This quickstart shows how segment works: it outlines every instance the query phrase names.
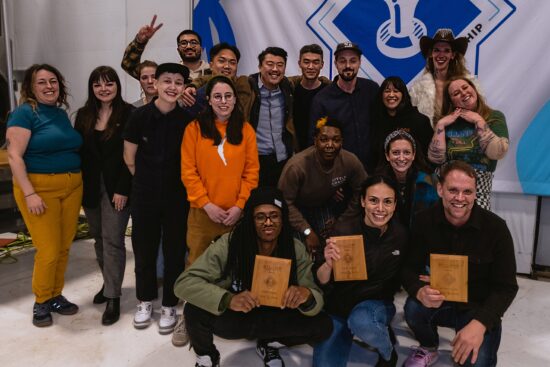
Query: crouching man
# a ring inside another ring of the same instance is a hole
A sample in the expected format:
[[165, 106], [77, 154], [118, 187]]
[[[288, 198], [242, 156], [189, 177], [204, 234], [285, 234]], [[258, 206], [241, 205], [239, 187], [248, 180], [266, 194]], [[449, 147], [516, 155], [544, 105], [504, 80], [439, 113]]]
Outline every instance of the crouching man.
[[[257, 339], [257, 351], [266, 366], [285, 366], [278, 352], [278, 347], [320, 342], [332, 333], [332, 322], [325, 313], [320, 313], [323, 306], [322, 293], [314, 281], [311, 270], [312, 264], [302, 243], [293, 238], [286, 203], [280, 191], [269, 187], [263, 187], [252, 191], [241, 218], [231, 232], [220, 237], [177, 279], [174, 293], [187, 302], [184, 313], [191, 344], [197, 355], [196, 366], [219, 366], [221, 356], [213, 343], [213, 335], [228, 339]], [[257, 296], [251, 292], [255, 255], [260, 255], [291, 259], [292, 263], [288, 289], [285, 294], [283, 309], [260, 306]]]
[[[410, 296], [405, 305], [405, 318], [420, 344], [405, 362], [404, 367], [423, 367], [433, 365], [438, 357], [437, 349], [439, 342], [437, 326], [452, 327], [457, 331], [452, 344], [452, 358], [456, 363], [466, 366], [496, 366], [498, 350], [502, 331], [501, 318], [512, 302], [518, 290], [513, 242], [505, 221], [491, 212], [476, 205], [476, 174], [472, 167], [462, 161], [452, 161], [441, 168], [440, 179], [437, 188], [441, 201], [431, 208], [418, 214], [412, 229], [412, 239], [409, 253], [403, 271], [403, 284]], [[428, 260], [430, 254], [443, 254], [464, 255], [468, 256], [468, 302], [464, 303], [446, 301], [440, 292], [429, 285]]]

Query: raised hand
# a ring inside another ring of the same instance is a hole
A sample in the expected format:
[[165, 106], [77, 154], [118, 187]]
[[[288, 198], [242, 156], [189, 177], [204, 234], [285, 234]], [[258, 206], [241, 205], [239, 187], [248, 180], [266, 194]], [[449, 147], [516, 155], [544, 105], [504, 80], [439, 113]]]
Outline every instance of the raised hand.
[[160, 25], [155, 26], [156, 18], [157, 20], [157, 15], [155, 14], [152, 19], [151, 23], [140, 28], [136, 37], [138, 42], [143, 43], [145, 43], [151, 39], [156, 32], [157, 31], [163, 26], [163, 23], [158, 24]]

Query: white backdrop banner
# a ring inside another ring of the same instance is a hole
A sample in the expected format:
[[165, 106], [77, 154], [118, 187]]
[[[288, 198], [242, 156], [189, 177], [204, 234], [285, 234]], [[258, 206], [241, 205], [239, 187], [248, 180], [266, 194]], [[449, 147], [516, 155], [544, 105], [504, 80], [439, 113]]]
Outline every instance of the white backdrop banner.
[[193, 27], [202, 35], [205, 48], [209, 49], [213, 44], [224, 41], [237, 45], [243, 56], [239, 65], [239, 73], [244, 74], [257, 72], [257, 54], [267, 46], [282, 46], [289, 54], [287, 75], [299, 74], [297, 63], [299, 50], [304, 44], [318, 43], [325, 49], [325, 67], [323, 74], [331, 78], [336, 74], [332, 59], [337, 43], [349, 40], [359, 44], [364, 53], [360, 74], [379, 83], [387, 76], [398, 74], [408, 85], [421, 73], [425, 64], [418, 46], [418, 39], [424, 35], [432, 36], [438, 28], [450, 28], [458, 36], [468, 37], [467, 66], [480, 80], [484, 94], [492, 108], [503, 111], [506, 117], [511, 141], [510, 150], [506, 158], [499, 162], [493, 186], [494, 191], [543, 195], [550, 196], [550, 100], [550, 48], [545, 45], [550, 36], [550, 26], [545, 15], [550, 14], [550, 1], [526, 0], [330, 0], [321, 1], [270, 0], [195, 0]]

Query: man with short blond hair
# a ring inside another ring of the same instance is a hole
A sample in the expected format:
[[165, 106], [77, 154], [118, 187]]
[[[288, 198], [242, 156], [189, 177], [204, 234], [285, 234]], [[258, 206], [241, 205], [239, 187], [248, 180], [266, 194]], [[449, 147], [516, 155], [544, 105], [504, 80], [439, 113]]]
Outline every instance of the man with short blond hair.
[[[457, 334], [452, 342], [452, 357], [457, 364], [468, 366], [497, 366], [497, 356], [502, 330], [501, 319], [517, 293], [516, 267], [513, 241], [505, 221], [493, 213], [482, 208], [476, 204], [476, 175], [474, 169], [463, 161], [452, 161], [442, 167], [437, 188], [441, 200], [433, 207], [418, 214], [412, 229], [411, 245], [402, 274], [403, 285], [409, 296], [405, 305], [405, 320], [414, 333], [420, 344], [405, 362], [404, 367], [427, 367], [437, 362], [439, 338], [436, 326], [453, 327]], [[464, 303], [447, 301], [440, 291], [430, 286], [429, 254], [464, 255], [468, 257], [468, 301]]]

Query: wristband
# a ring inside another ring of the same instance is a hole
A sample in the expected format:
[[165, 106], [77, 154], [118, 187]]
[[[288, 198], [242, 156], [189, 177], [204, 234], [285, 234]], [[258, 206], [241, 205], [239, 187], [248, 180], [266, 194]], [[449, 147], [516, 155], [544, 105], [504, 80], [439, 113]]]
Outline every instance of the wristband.
[[24, 196], [26, 199], [28, 197], [36, 194], [36, 192], [33, 192], [29, 194]]

